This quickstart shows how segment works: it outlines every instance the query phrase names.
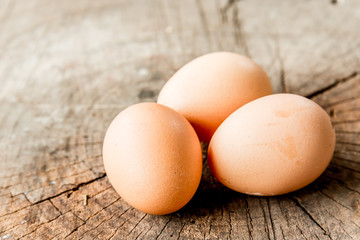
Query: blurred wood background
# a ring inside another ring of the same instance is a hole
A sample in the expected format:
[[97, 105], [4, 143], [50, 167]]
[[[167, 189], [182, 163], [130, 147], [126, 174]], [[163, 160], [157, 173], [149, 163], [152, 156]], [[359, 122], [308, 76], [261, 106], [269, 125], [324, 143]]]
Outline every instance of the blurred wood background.
[[[244, 0], [240, 1], [196, 0], [173, 1], [157, 0], [52, 1], [40, 0], [0, 0], [0, 239], [250, 239], [360, 239], [360, 0], [311, 0], [297, 1], [275, 0]], [[202, 54], [221, 50], [233, 51], [250, 56], [268, 72], [276, 92], [290, 92], [309, 97], [324, 107], [331, 117], [337, 132], [337, 144], [333, 160], [324, 174], [312, 184], [294, 193], [276, 197], [253, 197], [230, 191], [213, 179], [206, 165], [198, 192], [186, 207], [174, 214], [163, 216], [148, 215], [133, 209], [118, 196], [110, 185], [104, 171], [101, 153], [103, 136], [111, 120], [125, 107], [141, 101], [155, 101], [159, 91], [168, 78], [185, 63]], [[88, 199], [84, 206], [85, 195]]]

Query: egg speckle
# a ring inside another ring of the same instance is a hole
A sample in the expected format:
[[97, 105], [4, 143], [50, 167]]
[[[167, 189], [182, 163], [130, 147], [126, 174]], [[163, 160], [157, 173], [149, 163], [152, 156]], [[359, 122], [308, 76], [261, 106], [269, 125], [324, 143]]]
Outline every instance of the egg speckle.
[[331, 160], [335, 145], [335, 133], [328, 115], [319, 105], [309, 99], [293, 94], [274, 94], [257, 99], [238, 109], [225, 120], [216, 131], [209, 145], [208, 160], [211, 171], [218, 180], [228, 187], [239, 192], [255, 195], [263, 195], [267, 196], [283, 194], [302, 188], [315, 180], [326, 168]]

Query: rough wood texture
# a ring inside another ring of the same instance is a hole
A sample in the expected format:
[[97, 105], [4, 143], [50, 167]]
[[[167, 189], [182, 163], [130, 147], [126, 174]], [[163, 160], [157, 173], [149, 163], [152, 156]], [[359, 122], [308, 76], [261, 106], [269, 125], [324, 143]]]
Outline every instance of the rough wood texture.
[[[0, 0], [0, 237], [4, 239], [181, 239], [360, 239], [360, 0], [334, 1], [327, 0], [311, 1], [261, 0], [241, 1], [189, 0], [179, 1], [115, 0], [93, 1]], [[334, 158], [325, 173], [311, 185], [297, 192], [282, 196], [269, 198], [248, 196], [228, 190], [213, 179], [206, 166], [200, 188], [191, 202], [179, 212], [165, 216], [151, 216], [132, 209], [112, 189], [104, 172], [101, 153], [102, 141], [106, 128], [114, 116], [125, 107], [141, 101], [154, 101], [161, 87], [172, 74], [185, 63], [198, 55], [217, 50], [229, 50], [249, 55], [266, 69], [277, 92], [285, 91], [308, 96], [325, 108], [331, 116], [337, 132], [337, 143]], [[88, 196], [88, 204], [84, 205], [84, 195]]]

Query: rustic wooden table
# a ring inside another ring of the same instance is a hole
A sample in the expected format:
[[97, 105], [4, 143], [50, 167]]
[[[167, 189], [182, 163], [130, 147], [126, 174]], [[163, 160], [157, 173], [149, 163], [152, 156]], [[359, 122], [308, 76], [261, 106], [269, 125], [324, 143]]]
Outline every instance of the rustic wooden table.
[[[0, 0], [0, 239], [158, 239], [360, 239], [360, 0], [329, 1], [245, 0], [241, 1], [193, 0], [175, 1], [117, 0], [92, 1]], [[333, 160], [324, 174], [310, 186], [293, 193], [276, 197], [253, 197], [230, 191], [214, 180], [206, 165], [198, 192], [185, 208], [174, 214], [163, 216], [148, 215], [133, 209], [120, 198], [110, 185], [103, 168], [101, 152], [103, 136], [109, 123], [119, 111], [132, 104], [143, 101], [155, 101], [159, 91], [168, 78], [185, 63], [197, 56], [219, 50], [233, 51], [250, 56], [268, 72], [276, 92], [291, 92], [309, 97], [324, 107], [331, 117], [337, 132], [337, 144]], [[85, 195], [88, 199], [84, 206]]]

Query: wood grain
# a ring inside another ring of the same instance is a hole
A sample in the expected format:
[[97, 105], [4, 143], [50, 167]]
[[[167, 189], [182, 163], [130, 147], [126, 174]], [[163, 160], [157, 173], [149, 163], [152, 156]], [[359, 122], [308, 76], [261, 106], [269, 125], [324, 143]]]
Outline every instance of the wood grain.
[[[176, 1], [154, 0], [117, 1], [113, 0], [91, 1], [0, 0], [0, 238], [6, 239], [270, 239], [360, 239], [360, 2], [355, 0], [327, 1], [244, 0], [240, 1], [192, 0]], [[330, 114], [337, 133], [337, 144], [333, 160], [324, 174], [310, 186], [293, 193], [276, 197], [253, 197], [231, 191], [215, 181], [205, 163], [202, 181], [198, 191], [190, 203], [177, 213], [165, 216], [152, 216], [133, 209], [120, 198], [110, 185], [103, 168], [101, 150], [103, 137], [109, 123], [116, 114], [129, 105], [143, 101], [154, 101], [159, 91], [168, 78], [186, 62], [202, 54], [220, 50], [234, 51], [251, 57], [268, 72], [276, 92], [290, 92], [307, 96], [321, 105]], [[84, 206], [84, 195], [88, 196], [88, 203]]]

